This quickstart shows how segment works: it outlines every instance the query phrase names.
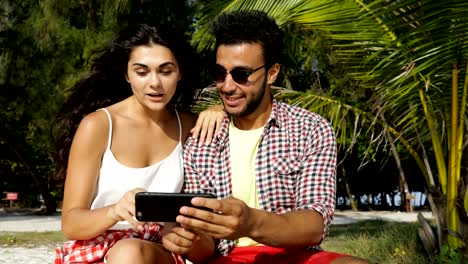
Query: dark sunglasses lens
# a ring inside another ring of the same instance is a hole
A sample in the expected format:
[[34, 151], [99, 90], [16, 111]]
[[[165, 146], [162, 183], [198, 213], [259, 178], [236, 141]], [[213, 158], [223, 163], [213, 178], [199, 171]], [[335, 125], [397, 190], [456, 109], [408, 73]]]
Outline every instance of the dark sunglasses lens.
[[218, 67], [214, 67], [212, 71], [212, 77], [215, 82], [224, 82], [227, 73], [225, 69], [223, 68]]
[[239, 84], [244, 84], [248, 82], [248, 77], [250, 76], [251, 72], [250, 70], [235, 68], [230, 73], [234, 81]]

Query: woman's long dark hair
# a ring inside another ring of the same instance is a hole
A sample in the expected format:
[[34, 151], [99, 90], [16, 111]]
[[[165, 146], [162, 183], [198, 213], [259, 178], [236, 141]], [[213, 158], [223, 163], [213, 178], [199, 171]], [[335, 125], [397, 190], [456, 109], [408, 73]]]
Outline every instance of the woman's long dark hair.
[[193, 88], [195, 84], [196, 69], [188, 65], [192, 60], [192, 50], [190, 46], [184, 39], [182, 34], [178, 35], [174, 32], [167, 32], [145, 24], [132, 25], [120, 32], [103, 48], [96, 51], [92, 60], [90, 72], [71, 87], [69, 95], [62, 107], [56, 120], [54, 128], [56, 149], [55, 158], [56, 169], [55, 178], [61, 180], [65, 179], [69, 154], [72, 141], [81, 120], [88, 114], [100, 108], [108, 106], [123, 100], [132, 95], [132, 90], [125, 78], [127, 66], [131, 51], [136, 47], [157, 44], [167, 47], [172, 51], [177, 61], [182, 75], [170, 104], [182, 110], [187, 110], [193, 100]]

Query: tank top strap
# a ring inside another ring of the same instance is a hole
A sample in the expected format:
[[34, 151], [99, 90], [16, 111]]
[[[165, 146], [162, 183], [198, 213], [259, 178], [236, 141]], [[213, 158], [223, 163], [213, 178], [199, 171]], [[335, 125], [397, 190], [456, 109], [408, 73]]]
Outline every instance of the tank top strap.
[[101, 108], [97, 110], [103, 110], [106, 114], [108, 118], [109, 122], [109, 129], [108, 140], [107, 149], [111, 150], [110, 149], [112, 137], [112, 121], [111, 116], [109, 112], [106, 108]]
[[182, 143], [182, 125], [177, 109], [174, 109], [175, 111], [178, 122], [179, 128], [179, 142]]

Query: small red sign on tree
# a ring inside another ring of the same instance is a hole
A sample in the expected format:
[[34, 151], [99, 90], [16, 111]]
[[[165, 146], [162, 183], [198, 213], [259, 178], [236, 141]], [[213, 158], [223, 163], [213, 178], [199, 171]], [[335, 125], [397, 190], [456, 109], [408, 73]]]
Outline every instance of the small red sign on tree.
[[7, 192], [6, 195], [6, 200], [17, 200], [18, 198], [18, 193], [16, 192]]

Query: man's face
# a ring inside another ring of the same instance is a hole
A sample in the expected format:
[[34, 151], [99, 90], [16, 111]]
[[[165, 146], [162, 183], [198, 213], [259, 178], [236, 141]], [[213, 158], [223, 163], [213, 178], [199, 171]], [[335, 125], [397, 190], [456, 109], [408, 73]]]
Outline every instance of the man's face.
[[243, 117], [250, 115], [263, 106], [270, 104], [270, 97], [269, 84], [267, 87], [268, 73], [266, 67], [264, 67], [264, 61], [261, 44], [252, 44], [242, 43], [244, 44], [226, 45], [220, 45], [217, 50], [216, 57], [216, 71], [218, 76], [216, 84], [221, 99], [222, 99], [226, 112], [234, 116]]

